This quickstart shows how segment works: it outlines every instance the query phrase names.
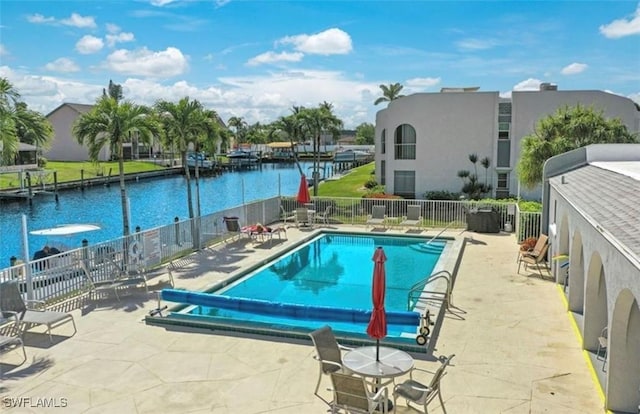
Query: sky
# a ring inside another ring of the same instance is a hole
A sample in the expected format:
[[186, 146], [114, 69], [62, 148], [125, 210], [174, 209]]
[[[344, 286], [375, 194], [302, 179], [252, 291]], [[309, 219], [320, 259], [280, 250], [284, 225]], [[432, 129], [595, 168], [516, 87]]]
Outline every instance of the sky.
[[125, 98], [139, 104], [151, 105], [159, 99], [176, 101], [186, 96], [196, 99], [227, 121], [231, 116], [242, 117], [250, 124], [271, 122], [290, 113], [293, 106], [315, 107], [326, 100], [349, 129], [364, 122], [375, 123], [375, 113], [387, 106], [372, 104], [381, 94], [380, 86], [398, 82], [404, 86], [403, 93], [438, 92], [443, 87], [479, 86], [481, 91], [497, 91], [508, 97], [512, 90], [537, 90], [541, 82], [557, 83], [559, 90], [605, 90], [640, 102], [640, 1], [356, 1], [138, 0], [118, 1], [106, 0], [64, 1], [1, 0], [0, 5], [0, 76], [11, 81], [30, 108], [46, 114], [63, 103], [94, 103], [110, 80], [122, 85]]

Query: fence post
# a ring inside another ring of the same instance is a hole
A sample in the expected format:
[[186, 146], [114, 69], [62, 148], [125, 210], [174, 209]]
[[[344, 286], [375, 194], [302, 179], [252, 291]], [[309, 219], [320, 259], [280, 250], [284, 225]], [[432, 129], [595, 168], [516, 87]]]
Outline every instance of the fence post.
[[175, 244], [179, 246], [181, 245], [180, 238], [179, 219], [177, 216], [174, 218], [175, 228]]

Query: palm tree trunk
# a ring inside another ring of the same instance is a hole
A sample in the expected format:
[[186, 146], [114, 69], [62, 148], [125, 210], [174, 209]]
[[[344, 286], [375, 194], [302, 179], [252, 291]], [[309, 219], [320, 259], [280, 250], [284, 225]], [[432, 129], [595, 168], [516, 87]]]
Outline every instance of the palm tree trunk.
[[187, 199], [189, 215], [191, 226], [192, 246], [194, 249], [198, 247], [197, 228], [194, 218], [193, 198], [192, 194], [190, 170], [187, 161], [187, 154], [186, 150], [181, 152], [181, 157], [182, 163], [184, 170], [186, 182], [187, 194]]
[[129, 236], [130, 232], [129, 221], [129, 213], [127, 197], [126, 193], [125, 180], [124, 170], [123, 151], [123, 147], [122, 142], [119, 142], [118, 149], [119, 182], [120, 186], [121, 200], [122, 211], [123, 225], [123, 233], [124, 237]]

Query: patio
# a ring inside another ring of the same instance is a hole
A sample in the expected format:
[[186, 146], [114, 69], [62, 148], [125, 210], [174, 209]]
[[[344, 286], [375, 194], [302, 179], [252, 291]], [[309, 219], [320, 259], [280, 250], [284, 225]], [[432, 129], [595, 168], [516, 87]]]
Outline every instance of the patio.
[[[328, 407], [313, 395], [318, 368], [311, 342], [292, 343], [261, 337], [232, 336], [225, 333], [170, 330], [143, 324], [143, 317], [157, 306], [155, 290], [167, 285], [168, 275], [161, 273], [150, 280], [150, 294], [140, 290], [117, 301], [110, 299], [92, 302], [79, 299], [67, 304], [76, 318], [78, 333], [70, 339], [71, 327], [64, 326], [54, 331], [54, 345], [45, 334], [25, 334], [28, 362], [14, 369], [10, 362], [19, 359], [18, 351], [2, 355], [0, 394], [3, 409], [7, 412], [36, 413], [54, 410], [42, 408], [42, 404], [65, 404], [65, 412], [77, 413], [202, 413], [325, 412]], [[518, 276], [515, 258], [518, 247], [512, 234], [479, 234], [466, 232], [462, 235], [468, 237], [453, 293], [456, 314], [447, 314], [436, 347], [436, 355], [457, 354], [442, 383], [442, 393], [449, 413], [540, 413], [544, 412], [603, 413], [601, 392], [592, 377], [558, 287], [553, 283], [536, 277], [533, 269]], [[225, 279], [242, 268], [261, 261], [309, 233], [289, 227], [287, 240], [275, 240], [273, 245], [249, 244], [247, 239], [210, 248], [177, 261], [173, 275], [177, 287], [200, 290]], [[418, 366], [429, 369], [438, 364], [414, 354]], [[399, 400], [398, 413], [417, 412]], [[431, 413], [443, 412], [436, 399], [430, 406]], [[458, 230], [444, 235], [459, 236]], [[330, 386], [326, 378], [321, 389]]]

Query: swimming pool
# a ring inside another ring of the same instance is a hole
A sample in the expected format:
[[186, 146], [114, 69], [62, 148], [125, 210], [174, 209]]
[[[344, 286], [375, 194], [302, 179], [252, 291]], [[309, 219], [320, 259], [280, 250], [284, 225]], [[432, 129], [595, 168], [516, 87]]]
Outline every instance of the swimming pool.
[[[306, 333], [328, 323], [339, 336], [364, 341], [369, 339], [366, 334], [369, 313], [372, 307], [371, 288], [373, 268], [372, 256], [376, 247], [383, 246], [387, 257], [385, 307], [389, 316], [388, 335], [382, 342], [415, 343], [417, 323], [407, 321], [409, 289], [417, 284], [419, 289], [438, 266], [441, 256], [451, 244], [451, 240], [439, 239], [428, 242], [425, 237], [398, 235], [391, 236], [367, 233], [360, 234], [325, 231], [282, 254], [265, 264], [242, 275], [224, 287], [218, 286], [208, 292], [216, 295], [189, 292], [191, 299], [185, 303], [197, 304], [172, 313], [171, 317], [184, 322], [214, 324], [241, 331], [267, 331], [285, 336], [291, 333]], [[162, 294], [168, 300], [187, 296], [183, 291], [173, 298], [166, 291]], [[206, 306], [211, 298], [216, 306]]]

